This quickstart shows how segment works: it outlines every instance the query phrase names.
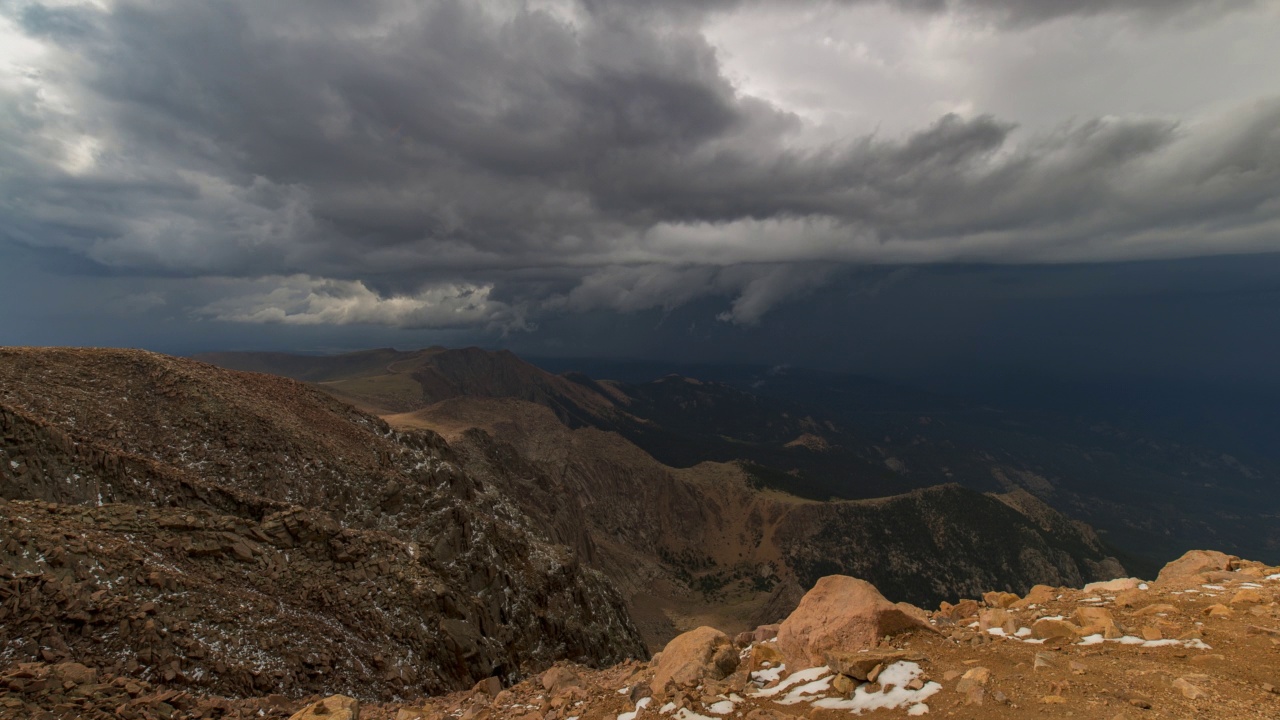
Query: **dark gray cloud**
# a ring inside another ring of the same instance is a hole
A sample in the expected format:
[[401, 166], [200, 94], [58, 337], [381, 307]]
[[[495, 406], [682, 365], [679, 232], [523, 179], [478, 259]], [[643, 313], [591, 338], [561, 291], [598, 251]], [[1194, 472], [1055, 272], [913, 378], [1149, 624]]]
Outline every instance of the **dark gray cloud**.
[[[1201, 118], [1083, 116], [1036, 129], [983, 113], [939, 114], [901, 132], [848, 132], [814, 141], [810, 118], [743, 90], [702, 28], [709, 14], [752, 13], [754, 2], [531, 2], [246, 0], [215, 3], [112, 2], [105, 6], [7, 2], [0, 13], [40, 50], [13, 60], [0, 92], [0, 233], [10, 242], [82, 256], [105, 270], [202, 282], [212, 295], [191, 317], [304, 325], [376, 323], [407, 327], [531, 328], [542, 313], [671, 308], [706, 297], [730, 297], [721, 319], [751, 325], [775, 305], [829, 281], [837, 266], [862, 263], [974, 261], [1059, 262], [1164, 257], [1280, 249], [1280, 101], [1264, 98]], [[897, 4], [920, 15], [975, 15], [1014, 26], [1067, 16], [1167, 16], [1252, 4], [1098, 0], [1077, 3], [964, 0]]]

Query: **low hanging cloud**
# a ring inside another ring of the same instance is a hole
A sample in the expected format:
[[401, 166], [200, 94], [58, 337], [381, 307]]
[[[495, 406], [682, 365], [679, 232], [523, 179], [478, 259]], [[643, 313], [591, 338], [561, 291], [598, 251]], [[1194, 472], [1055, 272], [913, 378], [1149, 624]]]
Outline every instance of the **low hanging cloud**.
[[409, 329], [435, 329], [485, 327], [503, 332], [530, 329], [519, 310], [491, 298], [492, 286], [449, 283], [426, 287], [413, 294], [384, 296], [368, 288], [361, 281], [342, 281], [299, 276], [263, 278], [237, 290], [236, 295], [205, 305], [199, 312], [218, 321], [312, 325], [380, 324]]
[[[1265, 93], [1194, 117], [1081, 115], [1035, 129], [988, 114], [941, 114], [900, 130], [814, 138], [812, 120], [742, 90], [701, 28], [710, 16], [753, 12], [754, 2], [700, 2], [381, 0], [351, 5], [302, 1], [40, 3], [33, 0], [0, 5], [0, 40], [18, 41], [0, 83], [0, 238], [70, 254], [111, 272], [187, 277], [228, 292], [197, 315], [226, 321], [520, 329], [544, 312], [667, 310], [704, 297], [726, 297], [725, 322], [755, 324], [774, 306], [831, 280], [842, 266], [872, 263], [1003, 262], [1093, 262], [1280, 250], [1280, 100]], [[997, 0], [917, 0], [890, 4], [917, 18], [975, 18], [973, 32], [1015, 34], [1045, 22], [1114, 22], [1132, 34], [1155, 18], [1204, 13], [1205, 3], [1103, 0], [1074, 3]], [[1214, 9], [1267, 13], [1255, 3], [1222, 1]]]

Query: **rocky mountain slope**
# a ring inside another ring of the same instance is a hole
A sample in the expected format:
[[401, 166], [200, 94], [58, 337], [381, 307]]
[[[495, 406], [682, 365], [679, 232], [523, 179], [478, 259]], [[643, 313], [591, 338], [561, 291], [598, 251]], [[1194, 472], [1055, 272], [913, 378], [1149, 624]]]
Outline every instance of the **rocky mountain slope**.
[[569, 429], [547, 408], [522, 400], [457, 397], [413, 413], [386, 416], [393, 427], [434, 429], [448, 439], [467, 471], [516, 499], [531, 516], [548, 518], [554, 538], [582, 549], [585, 559], [612, 577], [626, 596], [644, 635], [654, 649], [693, 622], [712, 622], [732, 630], [776, 620], [791, 611], [802, 592], [824, 574], [845, 573], [870, 579], [895, 599], [928, 604], [993, 587], [1021, 592], [1038, 583], [1075, 584], [1124, 572], [1087, 527], [1067, 520], [1026, 493], [988, 496], [951, 484], [875, 500], [816, 502], [761, 488], [740, 464], [703, 463], [687, 469], [668, 468], [616, 433], [590, 428]]
[[995, 591], [928, 610], [888, 602], [872, 584], [847, 576], [822, 577], [783, 622], [731, 636], [713, 627], [700, 627], [675, 638], [649, 662], [628, 661], [601, 670], [565, 662], [510, 686], [492, 677], [465, 691], [386, 704], [341, 695], [223, 697], [198, 694], [160, 679], [153, 684], [80, 662], [39, 660], [0, 666], [0, 718], [263, 718], [301, 720], [715, 720], [723, 717], [768, 720], [941, 716], [969, 720], [1036, 717], [1135, 720], [1142, 718], [1274, 718], [1280, 695], [1280, 569], [1216, 552], [1196, 551], [1166, 566], [1152, 582], [1126, 577], [1079, 588], [1036, 586], [1024, 596]]
[[539, 531], [538, 523], [496, 489], [467, 474], [445, 442], [429, 431], [399, 431], [302, 383], [136, 351], [0, 348], [0, 496], [9, 500], [0, 507], [0, 663], [77, 659], [125, 678], [229, 695], [272, 692], [296, 694], [338, 688], [368, 698], [404, 697], [461, 688], [489, 675], [515, 679], [567, 657], [598, 666], [646, 654], [621, 598], [605, 578]]
[[[615, 431], [665, 465], [687, 469], [705, 461], [746, 463], [757, 483], [813, 500], [881, 498], [953, 482], [983, 493], [1024, 490], [1068, 516], [1090, 523], [1128, 566], [1150, 571], [1191, 547], [1211, 546], [1280, 562], [1280, 484], [1280, 466], [1263, 456], [1237, 457], [1217, 447], [1113, 425], [1106, 417], [1064, 417], [1045, 412], [1013, 411], [977, 401], [925, 393], [853, 376], [788, 369], [705, 366], [685, 368], [696, 377], [640, 375], [624, 363], [586, 362], [599, 378], [617, 370], [628, 382], [594, 380], [579, 372], [552, 375], [508, 353], [435, 348], [404, 352], [382, 350], [327, 357], [301, 357], [229, 352], [208, 357], [212, 362], [306, 379], [336, 396], [381, 415], [406, 413], [455, 397], [514, 397], [549, 407], [565, 425]], [[575, 365], [560, 361], [552, 366], [569, 370]]]

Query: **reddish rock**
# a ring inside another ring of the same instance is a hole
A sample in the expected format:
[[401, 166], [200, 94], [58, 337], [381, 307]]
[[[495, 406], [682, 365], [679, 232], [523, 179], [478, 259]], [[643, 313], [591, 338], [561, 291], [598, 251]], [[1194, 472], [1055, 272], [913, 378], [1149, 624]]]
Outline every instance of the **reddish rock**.
[[307, 706], [291, 716], [289, 720], [359, 720], [359, 700], [341, 695], [334, 695]]
[[846, 576], [828, 576], [821, 579], [802, 599], [798, 607], [780, 626], [778, 644], [790, 670], [796, 670], [823, 664], [827, 653], [835, 651], [853, 651], [874, 646], [880, 638], [920, 629], [931, 629], [924, 621], [903, 611], [885, 599], [873, 585], [862, 580]]
[[659, 693], [664, 692], [669, 685], [678, 688], [695, 686], [705, 680], [720, 680], [735, 672], [739, 662], [737, 653], [729, 637], [718, 629], [704, 626], [678, 636], [669, 642], [662, 652], [651, 685]]
[[1239, 561], [1238, 557], [1215, 551], [1193, 550], [1187, 552], [1180, 558], [1165, 565], [1158, 575], [1157, 582], [1165, 582], [1186, 579], [1205, 572], [1230, 570]]

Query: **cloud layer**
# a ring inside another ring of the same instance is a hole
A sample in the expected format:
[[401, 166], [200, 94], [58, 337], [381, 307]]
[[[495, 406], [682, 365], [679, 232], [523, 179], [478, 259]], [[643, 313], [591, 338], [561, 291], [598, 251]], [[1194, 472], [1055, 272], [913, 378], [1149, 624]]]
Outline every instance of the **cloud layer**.
[[[147, 277], [186, 277], [227, 293], [196, 315], [229, 321], [520, 329], [544, 313], [672, 308], [709, 295], [727, 298], [721, 320], [752, 325], [774, 306], [829, 281], [842, 267], [870, 263], [1107, 261], [1280, 250], [1280, 88], [1246, 85], [1199, 113], [1115, 113], [1088, 106], [1048, 123], [998, 116], [980, 105], [920, 115], [891, 129], [841, 128], [838, 114], [821, 118], [735, 71], [735, 50], [716, 44], [713, 31], [777, 10], [756, 2], [375, 0], [367, 3], [229, 0], [225, 2], [0, 3], [0, 92], [0, 232], [5, 240], [82, 258], [101, 270]], [[1263, 46], [1280, 17], [1275, 8], [1248, 2], [915, 0], [901, 3], [797, 3], [795, 13], [884, 18], [952, 42], [1017, 43], [1033, 33], [1087, 32], [1143, 47], [1208, 32], [1196, 23], [1262, 22], [1245, 41]], [[881, 62], [883, 77], [921, 78], [932, 72], [922, 49], [910, 59]], [[1168, 86], [1132, 88], [1156, 98], [1180, 92], [1173, 77]], [[1069, 81], [1073, 69], [1066, 59], [1045, 71]], [[777, 39], [801, 47], [807, 34]]]

